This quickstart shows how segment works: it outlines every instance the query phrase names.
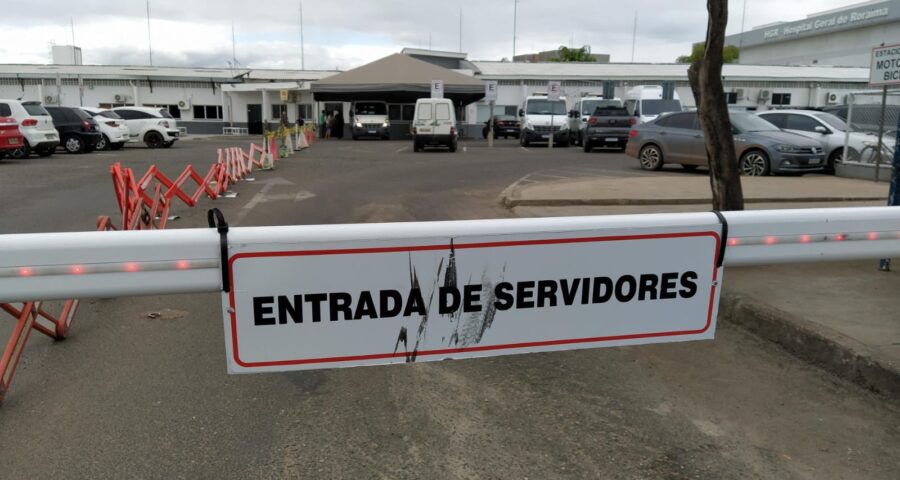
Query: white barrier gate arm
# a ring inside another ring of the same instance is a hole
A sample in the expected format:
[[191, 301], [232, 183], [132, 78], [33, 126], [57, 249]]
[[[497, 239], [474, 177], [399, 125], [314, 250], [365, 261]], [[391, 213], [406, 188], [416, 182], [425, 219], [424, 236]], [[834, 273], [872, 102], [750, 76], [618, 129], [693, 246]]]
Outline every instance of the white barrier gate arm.
[[[219, 233], [214, 229], [192, 229], [0, 235], [0, 303], [69, 298], [113, 297], [231, 290], [222, 297], [230, 372], [243, 372], [347, 366], [600, 346], [713, 338], [722, 270], [717, 264], [724, 228], [715, 212], [636, 215], [400, 223], [231, 228], [227, 234], [228, 282], [224, 285]], [[724, 266], [900, 257], [900, 209], [887, 207], [859, 208], [723, 212], [727, 230]]]

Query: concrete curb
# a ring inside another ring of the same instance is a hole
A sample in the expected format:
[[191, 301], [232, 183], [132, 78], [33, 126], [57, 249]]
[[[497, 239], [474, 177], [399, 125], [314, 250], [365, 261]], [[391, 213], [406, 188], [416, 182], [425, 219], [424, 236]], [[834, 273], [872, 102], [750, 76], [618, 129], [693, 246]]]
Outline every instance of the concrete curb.
[[[667, 205], [711, 205], [712, 198], [674, 198], [670, 199], [636, 198], [598, 198], [576, 199], [523, 199], [513, 198], [509, 195], [501, 195], [501, 202], [506, 208], [525, 207], [599, 206], [630, 206]], [[745, 198], [744, 203], [806, 203], [829, 202], [878, 201], [883, 201], [885, 197], [867, 196], [850, 197], [846, 196], [830, 196], [826, 197], [801, 197], [785, 198], [769, 197]]]
[[900, 403], [900, 365], [894, 365], [876, 358], [876, 353], [864, 345], [831, 329], [771, 306], [755, 298], [737, 293], [723, 293], [720, 303], [719, 320], [742, 327], [763, 338], [779, 345], [795, 356], [876, 393], [895, 403]]

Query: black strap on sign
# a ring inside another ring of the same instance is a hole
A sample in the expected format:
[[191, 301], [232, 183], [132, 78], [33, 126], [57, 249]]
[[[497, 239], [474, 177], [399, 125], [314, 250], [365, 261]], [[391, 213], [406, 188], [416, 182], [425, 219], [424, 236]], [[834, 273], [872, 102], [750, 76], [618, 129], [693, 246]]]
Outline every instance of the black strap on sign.
[[222, 213], [218, 208], [213, 208], [208, 211], [208, 220], [209, 228], [214, 228], [218, 231], [220, 238], [220, 261], [222, 276], [223, 291], [230, 292], [230, 287], [228, 257], [227, 246], [228, 248], [227, 235], [229, 228], [228, 223], [226, 222]]
[[722, 226], [721, 233], [721, 238], [720, 242], [718, 255], [717, 260], [717, 268], [722, 267], [724, 260], [728, 238], [728, 223], [725, 217], [721, 212], [717, 210], [711, 211], [718, 217], [719, 221]]

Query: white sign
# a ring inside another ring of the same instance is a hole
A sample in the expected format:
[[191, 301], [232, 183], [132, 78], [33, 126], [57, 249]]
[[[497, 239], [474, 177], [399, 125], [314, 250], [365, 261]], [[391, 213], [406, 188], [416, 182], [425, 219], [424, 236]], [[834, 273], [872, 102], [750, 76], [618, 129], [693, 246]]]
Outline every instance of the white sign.
[[431, 83], [431, 98], [444, 98], [444, 84], [443, 80], [433, 80]]
[[498, 81], [485, 81], [485, 100], [490, 101], [496, 101], [498, 97]]
[[716, 266], [720, 237], [719, 226], [693, 227], [589, 230], [519, 234], [408, 238], [400, 240], [359, 240], [362, 229], [379, 226], [354, 226], [353, 234], [345, 239], [289, 244], [273, 243], [271, 250], [234, 244], [230, 251], [230, 292], [222, 294], [229, 373], [312, 369], [441, 360], [559, 350], [710, 339], [714, 336], [722, 270]]
[[890, 45], [892, 46], [879, 47], [873, 48], [870, 70], [870, 85], [874, 86], [895, 85], [900, 84], [900, 45]]
[[558, 81], [549, 81], [548, 84], [548, 99], [553, 100], [559, 100], [561, 92], [561, 83]]

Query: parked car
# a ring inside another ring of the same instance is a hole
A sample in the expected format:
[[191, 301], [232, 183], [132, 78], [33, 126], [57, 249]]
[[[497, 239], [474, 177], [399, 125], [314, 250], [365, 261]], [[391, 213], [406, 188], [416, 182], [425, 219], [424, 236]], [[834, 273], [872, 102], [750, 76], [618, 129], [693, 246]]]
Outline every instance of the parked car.
[[[824, 150], [819, 142], [793, 133], [783, 131], [774, 125], [753, 114], [738, 112], [729, 112], [733, 129], [735, 146], [741, 173], [745, 175], [760, 176], [776, 173], [799, 173], [821, 171], [824, 167]], [[666, 163], [679, 164], [689, 171], [708, 164], [704, 138], [696, 111], [664, 115], [652, 122], [637, 125], [632, 129], [626, 149], [626, 154], [638, 159], [642, 168], [646, 170], [658, 170]]]
[[416, 103], [413, 123], [411, 129], [414, 151], [419, 152], [427, 146], [446, 146], [451, 153], [457, 150], [458, 140], [455, 111], [451, 100], [440, 98], [419, 98]]
[[843, 159], [845, 140], [848, 140], [848, 159], [857, 161], [867, 145], [877, 145], [878, 136], [870, 133], [850, 131], [848, 136], [848, 127], [846, 123], [835, 115], [825, 112], [805, 110], [772, 110], [756, 114], [778, 127], [786, 131], [794, 133], [819, 141], [825, 149], [827, 161], [825, 171], [829, 173], [834, 173], [834, 165]]
[[117, 150], [123, 147], [125, 143], [129, 140], [129, 131], [123, 119], [116, 113], [112, 111], [97, 108], [85, 107], [79, 107], [94, 119], [97, 123], [101, 134], [101, 138], [97, 145], [97, 150]]
[[[853, 108], [851, 122], [851, 127], [853, 131], [873, 133], [877, 134], [881, 117], [882, 111], [880, 104], [855, 104]], [[895, 138], [898, 124], [898, 117], [900, 117], [900, 105], [886, 105], [884, 111], [884, 130], [886, 138]], [[849, 111], [849, 105], [836, 105], [823, 108], [820, 110], [833, 114], [845, 122], [847, 122]]]
[[44, 108], [49, 112], [61, 140], [61, 144], [67, 152], [72, 154], [87, 153], [94, 151], [101, 137], [97, 124], [87, 113], [77, 108], [67, 107], [49, 106]]
[[[520, 125], [515, 116], [509, 115], [495, 115], [494, 120], [494, 137], [498, 138], [501, 136], [505, 139], [511, 136], [514, 138], [518, 138], [520, 131]], [[484, 139], [488, 138], [490, 119], [484, 122], [484, 126], [482, 130], [482, 134]]]
[[594, 113], [597, 108], [614, 107], [622, 107], [623, 103], [621, 99], [616, 98], [606, 99], [599, 95], [595, 96], [586, 96], [576, 100], [572, 108], [569, 112], [569, 118], [568, 122], [570, 139], [570, 144], [579, 145], [583, 145], [582, 141], [590, 116]]
[[351, 133], [351, 137], [354, 141], [361, 137], [376, 137], [385, 140], [390, 140], [390, 122], [388, 116], [388, 111], [387, 104], [382, 101], [361, 101], [355, 102], [351, 105], [351, 120], [352, 124]]
[[611, 147], [625, 150], [629, 138], [630, 130], [637, 122], [637, 117], [628, 114], [628, 110], [620, 106], [610, 106], [602, 107], [598, 106], [588, 119], [582, 141], [583, 152], [590, 153], [594, 147]]
[[672, 112], [679, 112], [683, 110], [677, 91], [672, 91], [672, 99], [664, 99], [664, 90], [662, 86], [658, 85], [639, 85], [630, 89], [626, 92], [625, 105], [629, 113], [637, 117], [640, 124], [652, 121], [662, 114]]
[[24, 137], [19, 130], [17, 121], [11, 117], [0, 117], [0, 158], [7, 156], [10, 152], [22, 148], [25, 142]]
[[569, 141], [568, 122], [566, 104], [566, 100], [563, 96], [556, 100], [549, 99], [547, 95], [534, 95], [526, 98], [519, 112], [521, 131], [519, 138], [522, 146], [527, 147], [533, 142], [549, 142], [552, 133], [554, 146], [568, 147]]
[[39, 102], [22, 102], [18, 100], [12, 100], [2, 99], [0, 103], [0, 116], [14, 118], [18, 123], [18, 128], [24, 139], [24, 144], [19, 148], [9, 151], [10, 156], [14, 158], [26, 158], [32, 151], [43, 157], [51, 155], [59, 143], [60, 137], [54, 126], [50, 115]]
[[150, 107], [119, 107], [111, 109], [122, 118], [129, 130], [129, 142], [143, 142], [150, 148], [171, 147], [179, 137], [179, 133], [176, 122], [167, 109]]

